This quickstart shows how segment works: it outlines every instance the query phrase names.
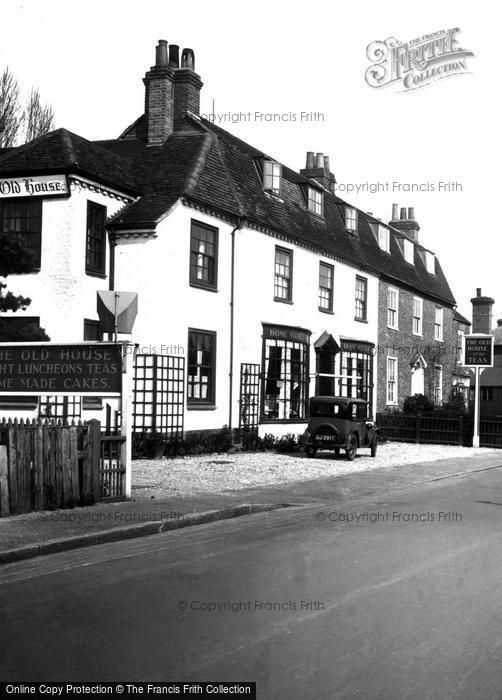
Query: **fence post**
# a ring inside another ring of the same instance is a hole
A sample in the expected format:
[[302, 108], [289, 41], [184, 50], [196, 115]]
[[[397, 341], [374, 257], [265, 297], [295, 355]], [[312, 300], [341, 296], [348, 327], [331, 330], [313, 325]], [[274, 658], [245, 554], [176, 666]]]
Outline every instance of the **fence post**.
[[463, 415], [462, 417], [461, 414], [458, 418], [458, 445], [463, 446], [464, 425]]
[[421, 416], [417, 414], [416, 418], [415, 435], [415, 443], [420, 443], [421, 422]]
[[3, 445], [0, 445], [0, 516], [3, 517], [10, 515], [9, 504], [9, 493], [8, 470], [8, 463], [7, 446]]
[[101, 468], [101, 429], [100, 422], [95, 419], [88, 422], [89, 429], [88, 442], [88, 447], [91, 470], [91, 494], [92, 502], [97, 502], [101, 496], [100, 474]]

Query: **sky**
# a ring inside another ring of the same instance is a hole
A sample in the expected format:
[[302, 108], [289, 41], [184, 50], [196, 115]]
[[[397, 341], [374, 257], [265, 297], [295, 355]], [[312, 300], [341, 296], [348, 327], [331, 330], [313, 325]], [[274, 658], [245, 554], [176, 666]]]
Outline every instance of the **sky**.
[[[494, 318], [502, 317], [501, 261], [498, 225], [500, 138], [499, 16], [496, 3], [424, 0], [417, 5], [395, 1], [338, 3], [318, 0], [314, 3], [253, 0], [245, 5], [223, 0], [180, 2], [152, 0], [87, 0], [83, 3], [54, 0], [2, 0], [1, 20], [0, 69], [8, 65], [26, 93], [33, 84], [54, 108], [57, 124], [90, 139], [114, 138], [143, 112], [143, 76], [153, 63], [158, 38], [194, 50], [196, 70], [202, 78], [201, 113], [215, 115], [221, 126], [297, 171], [304, 166], [307, 150], [329, 154], [340, 197], [388, 222], [393, 203], [414, 208], [420, 227], [420, 242], [438, 255], [462, 314], [472, 317], [470, 299], [478, 288], [495, 299]], [[457, 43], [473, 53], [461, 75], [433, 81], [429, 87], [411, 91], [396, 82], [375, 89], [366, 83], [365, 74], [370, 65], [366, 47], [390, 37], [406, 42], [449, 28], [458, 28]], [[453, 183], [449, 190], [438, 183]]]

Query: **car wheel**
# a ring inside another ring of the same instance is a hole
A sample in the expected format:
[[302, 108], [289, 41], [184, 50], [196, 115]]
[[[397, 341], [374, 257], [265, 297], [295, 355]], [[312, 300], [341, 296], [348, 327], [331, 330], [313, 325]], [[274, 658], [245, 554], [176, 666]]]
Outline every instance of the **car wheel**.
[[316, 448], [315, 448], [311, 446], [307, 446], [305, 451], [308, 458], [312, 458], [315, 457], [317, 451]]
[[371, 457], [375, 457], [377, 453], [378, 441], [378, 437], [379, 436], [375, 435], [371, 445]]
[[347, 460], [351, 461], [354, 460], [357, 454], [357, 439], [355, 435], [351, 435], [349, 439], [348, 445], [346, 449], [346, 454]]

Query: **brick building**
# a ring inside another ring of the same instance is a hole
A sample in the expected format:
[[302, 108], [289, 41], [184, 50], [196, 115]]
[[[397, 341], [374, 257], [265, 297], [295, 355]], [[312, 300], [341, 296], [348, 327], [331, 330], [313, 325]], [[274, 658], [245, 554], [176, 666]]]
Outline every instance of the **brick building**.
[[396, 203], [389, 224], [391, 235], [389, 246], [389, 255], [400, 264], [400, 275], [395, 274], [397, 265], [379, 276], [379, 311], [377, 360], [379, 381], [377, 391], [377, 410], [397, 410], [402, 408], [405, 397], [416, 394], [425, 394], [438, 405], [449, 396], [453, 383], [453, 373], [457, 366], [457, 331], [454, 323], [455, 301], [439, 262], [432, 252], [419, 243], [419, 225], [415, 218], [413, 209], [401, 208], [399, 217]]

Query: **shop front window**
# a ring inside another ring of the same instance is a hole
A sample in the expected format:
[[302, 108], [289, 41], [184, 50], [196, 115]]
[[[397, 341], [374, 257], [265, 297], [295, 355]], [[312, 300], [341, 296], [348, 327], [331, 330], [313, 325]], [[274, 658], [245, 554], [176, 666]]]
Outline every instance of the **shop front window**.
[[341, 365], [341, 376], [338, 381], [338, 395], [350, 398], [359, 398], [368, 402], [368, 415], [372, 415], [373, 377], [373, 355], [372, 348], [368, 347], [361, 343], [360, 348], [351, 343], [345, 347], [342, 340]]
[[285, 338], [263, 338], [263, 360], [262, 419], [266, 421], [287, 421], [304, 420], [306, 416], [306, 404], [308, 397], [308, 343]]

